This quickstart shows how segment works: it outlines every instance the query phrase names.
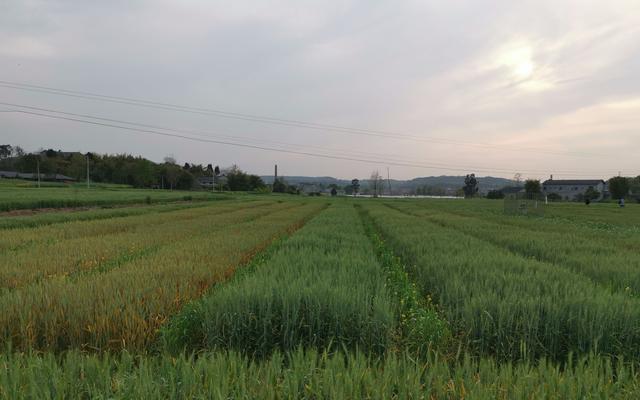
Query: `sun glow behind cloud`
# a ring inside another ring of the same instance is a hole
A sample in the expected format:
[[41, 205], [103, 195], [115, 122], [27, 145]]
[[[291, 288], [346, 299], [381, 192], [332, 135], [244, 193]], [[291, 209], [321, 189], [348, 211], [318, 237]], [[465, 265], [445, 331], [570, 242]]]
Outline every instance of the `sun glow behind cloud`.
[[532, 60], [532, 51], [530, 46], [523, 45], [518, 47], [504, 51], [498, 58], [498, 64], [509, 69], [513, 78], [520, 79], [526, 79], [530, 78], [534, 71], [535, 66]]
[[514, 43], [504, 47], [498, 51], [494, 65], [498, 68], [505, 71], [508, 80], [515, 84], [520, 89], [533, 92], [547, 90], [553, 87], [552, 82], [544, 75], [548, 75], [549, 67], [544, 68], [547, 73], [543, 74], [543, 69], [534, 61], [534, 50], [531, 44], [525, 43]]

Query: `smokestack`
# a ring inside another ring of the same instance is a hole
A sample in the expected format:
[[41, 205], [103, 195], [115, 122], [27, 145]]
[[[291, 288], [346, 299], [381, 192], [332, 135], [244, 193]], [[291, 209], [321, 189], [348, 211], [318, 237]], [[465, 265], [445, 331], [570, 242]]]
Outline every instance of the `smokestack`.
[[550, 180], [553, 180], [553, 175], [550, 175]]
[[277, 164], [275, 165], [274, 180], [277, 180], [278, 176], [278, 169]]

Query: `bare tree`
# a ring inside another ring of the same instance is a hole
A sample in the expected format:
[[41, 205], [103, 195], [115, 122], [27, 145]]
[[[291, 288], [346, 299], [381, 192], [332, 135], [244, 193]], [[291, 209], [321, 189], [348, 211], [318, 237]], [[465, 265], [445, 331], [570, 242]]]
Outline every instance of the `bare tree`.
[[371, 175], [370, 179], [370, 183], [373, 193], [373, 197], [378, 197], [378, 195], [382, 192], [383, 184], [383, 180], [382, 176], [379, 172], [378, 170], [374, 170]]
[[514, 176], [513, 180], [518, 186], [522, 181], [522, 174], [520, 173], [516, 173]]

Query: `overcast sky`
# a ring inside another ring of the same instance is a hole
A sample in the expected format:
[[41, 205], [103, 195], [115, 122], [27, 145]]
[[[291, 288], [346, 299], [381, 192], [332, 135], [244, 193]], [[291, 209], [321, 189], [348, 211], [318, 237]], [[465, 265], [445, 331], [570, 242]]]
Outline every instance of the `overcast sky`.
[[[640, 0], [430, 1], [162, 1], [0, 0], [0, 80], [187, 106], [367, 130], [361, 134], [298, 127], [158, 109], [0, 87], [0, 102], [121, 120], [173, 129], [186, 135], [302, 152], [377, 161], [373, 163], [328, 159], [166, 137], [12, 112], [0, 112], [0, 140], [32, 151], [42, 148], [142, 155], [158, 162], [170, 154], [180, 162], [235, 164], [253, 173], [270, 174], [276, 162], [282, 175], [368, 177], [375, 168], [396, 178], [466, 173], [510, 177], [520, 171], [524, 177], [608, 177], [615, 174], [640, 175]], [[23, 109], [13, 106], [0, 106], [0, 110]], [[371, 136], [369, 130], [390, 133]]]

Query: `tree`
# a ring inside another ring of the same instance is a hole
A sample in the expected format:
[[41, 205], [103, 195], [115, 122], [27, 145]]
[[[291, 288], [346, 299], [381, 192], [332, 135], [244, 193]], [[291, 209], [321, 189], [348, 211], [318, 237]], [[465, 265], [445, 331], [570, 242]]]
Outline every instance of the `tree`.
[[598, 192], [595, 188], [591, 187], [590, 187], [585, 191], [584, 198], [586, 200], [590, 200], [588, 201], [597, 200], [599, 197], [600, 199], [600, 192]]
[[423, 185], [424, 186], [417, 187], [415, 191], [416, 195], [437, 196], [442, 196], [446, 195], [446, 191], [444, 188], [435, 186]]
[[629, 180], [625, 177], [617, 176], [619, 177], [614, 177], [609, 180], [609, 190], [611, 194], [614, 199], [621, 199], [625, 197], [628, 193], [630, 188]]
[[474, 196], [475, 196], [479, 189], [478, 188], [478, 182], [475, 176], [475, 174], [471, 173], [473, 174], [466, 175], [464, 183], [466, 184], [463, 188], [464, 196], [466, 198], [470, 198]]
[[287, 186], [282, 179], [276, 178], [272, 186], [272, 191], [275, 193], [285, 193], [287, 189]]
[[230, 191], [245, 191], [249, 190], [249, 182], [248, 175], [244, 172], [235, 164], [228, 169], [226, 176], [227, 176], [227, 185]]
[[541, 193], [541, 184], [539, 180], [537, 180], [529, 179], [525, 181], [525, 192], [529, 195], [537, 194]]
[[502, 199], [506, 196], [504, 194], [501, 190], [490, 190], [487, 194], [486, 198], [489, 199]]
[[562, 197], [557, 193], [550, 193], [547, 197], [548, 200], [553, 202], [557, 201], [561, 201], [562, 199]]
[[358, 179], [356, 178], [354, 179], [353, 179], [351, 183], [352, 193], [356, 196], [359, 192], [360, 187], [360, 183]]
[[169, 155], [163, 158], [165, 159], [163, 160], [165, 164], [170, 164], [175, 165], [176, 163], [176, 159], [171, 155]]
[[374, 170], [371, 175], [369, 184], [371, 189], [373, 193], [373, 197], [378, 197], [382, 190], [382, 177], [380, 174], [378, 170]]
[[164, 164], [163, 175], [171, 190], [173, 190], [177, 185], [180, 175], [183, 170], [178, 166], [174, 164], [168, 162]]
[[333, 187], [331, 190], [331, 196], [337, 196], [337, 191], [336, 187]]
[[259, 176], [255, 175], [250, 175], [248, 176], [249, 190], [253, 191], [260, 190], [264, 189], [266, 186], [262, 179]]
[[73, 154], [69, 160], [69, 164], [66, 171], [65, 175], [67, 175], [78, 180], [80, 180], [87, 177], [87, 159], [81, 154]]
[[14, 156], [19, 157], [21, 157], [25, 155], [25, 152], [22, 147], [18, 146], [15, 146], [13, 150], [13, 152]]
[[189, 190], [193, 188], [195, 181], [193, 175], [189, 172], [185, 170], [180, 170], [177, 175], [179, 175], [177, 177], [176, 188], [180, 190]]
[[13, 147], [10, 145], [6, 144], [4, 145], [0, 145], [0, 159], [10, 158], [13, 153]]
[[286, 190], [287, 193], [291, 194], [295, 194], [299, 195], [300, 194], [300, 190], [297, 186], [293, 185], [287, 185]]
[[38, 163], [40, 156], [35, 154], [28, 154], [19, 159], [16, 165], [17, 171], [36, 173]]
[[630, 192], [636, 200], [636, 201], [640, 203], [640, 176], [637, 177], [630, 180]]

